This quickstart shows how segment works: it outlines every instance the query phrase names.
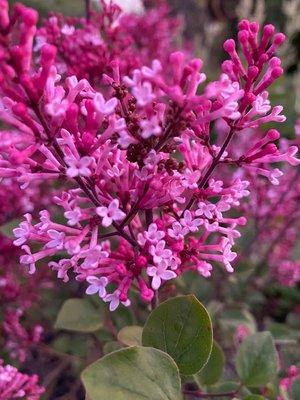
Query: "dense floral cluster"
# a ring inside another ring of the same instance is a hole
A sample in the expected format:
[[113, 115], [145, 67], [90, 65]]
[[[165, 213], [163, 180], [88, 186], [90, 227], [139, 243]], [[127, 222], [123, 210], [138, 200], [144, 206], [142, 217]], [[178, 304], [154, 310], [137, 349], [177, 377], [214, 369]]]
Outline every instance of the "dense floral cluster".
[[[257, 176], [257, 174], [251, 170], [244, 169], [242, 177], [250, 182], [250, 186], [253, 188], [247, 204], [242, 204], [242, 208], [247, 218], [253, 220], [255, 225], [255, 230], [251, 243], [248, 243], [246, 257], [250, 257], [256, 262], [263, 266], [264, 262], [268, 264], [270, 268], [270, 276], [278, 280], [281, 285], [290, 286], [295, 286], [300, 280], [300, 264], [299, 257], [295, 252], [295, 248], [298, 242], [299, 222], [299, 207], [298, 207], [300, 195], [300, 170], [292, 165], [286, 163], [281, 169], [279, 173], [284, 175], [280, 181], [280, 185], [275, 186], [270, 182]], [[279, 145], [282, 153], [287, 152], [289, 148], [299, 148], [300, 142], [300, 133], [296, 124], [296, 139], [290, 140], [284, 138], [280, 140]], [[239, 152], [246, 148], [249, 140], [254, 141], [260, 137], [261, 131], [254, 129], [247, 131], [247, 138], [241, 137], [238, 146]]]
[[2, 360], [0, 358], [0, 396], [1, 400], [10, 400], [17, 399], [36, 400], [40, 399], [41, 394], [44, 392], [44, 389], [38, 385], [38, 379], [37, 375], [29, 376], [26, 374], [20, 372], [14, 367], [10, 365], [4, 365]]
[[29, 327], [23, 325], [23, 318], [27, 311], [39, 300], [39, 290], [44, 288], [49, 287], [50, 283], [47, 270], [43, 269], [30, 279], [25, 271], [20, 270], [18, 259], [20, 252], [13, 244], [11, 240], [0, 234], [0, 300], [1, 312], [3, 320], [0, 330], [1, 334], [1, 346], [4, 350], [8, 351], [11, 357], [17, 359], [22, 362], [26, 359], [32, 346], [36, 344], [40, 341], [43, 329], [41, 325], [35, 323]]
[[[239, 58], [234, 39], [226, 40], [224, 48], [231, 58], [223, 63], [219, 80], [206, 84], [201, 59], [186, 60], [185, 54], [175, 51], [168, 56], [168, 64], [156, 59], [149, 63], [149, 53], [137, 61], [134, 69], [112, 54], [111, 71], [89, 69], [89, 63], [75, 63], [72, 57], [64, 60], [66, 65], [62, 67], [61, 56], [69, 52], [52, 38], [55, 45], [47, 44], [52, 27], [58, 35], [73, 36], [67, 43], [72, 54], [74, 43], [76, 60], [81, 55], [75, 51], [86, 51], [80, 44], [89, 29], [95, 29], [90, 23], [76, 30], [71, 21], [66, 25], [53, 16], [37, 34], [37, 15], [35, 11], [17, 4], [9, 17], [7, 2], [2, 0], [0, 20], [1, 38], [1, 120], [14, 127], [14, 133], [6, 149], [1, 151], [0, 176], [18, 182], [24, 191], [43, 182], [66, 184], [58, 195], [56, 188], [52, 196], [57, 211], [41, 210], [38, 219], [27, 213], [23, 222], [14, 231], [16, 238], [14, 244], [23, 248], [20, 262], [33, 274], [39, 261], [55, 256], [57, 261], [50, 261], [49, 265], [65, 283], [70, 279], [70, 272], [74, 273], [77, 280], [88, 284], [87, 294], [98, 294], [115, 310], [120, 302], [126, 306], [130, 305], [129, 288], [138, 289], [143, 300], [149, 303], [162, 284], [188, 270], [194, 270], [205, 277], [210, 277], [214, 263], [221, 264], [229, 272], [233, 272], [232, 262], [237, 255], [232, 249], [238, 234], [237, 226], [246, 224], [246, 218], [229, 212], [239, 207], [243, 198], [249, 194], [249, 181], [243, 178], [244, 171], [266, 178], [276, 186], [282, 170], [270, 166], [284, 161], [295, 167], [300, 161], [295, 156], [298, 147], [293, 145], [283, 149], [276, 146], [280, 132], [272, 129], [255, 137], [253, 141], [246, 140], [249, 146], [235, 159], [237, 138], [248, 135], [249, 128], [258, 128], [268, 122], [283, 122], [282, 106], [271, 106], [267, 89], [283, 72], [275, 52], [285, 39], [283, 34], [275, 33], [273, 25], [266, 25], [260, 35], [258, 24], [244, 20], [239, 25], [238, 39], [245, 61]], [[213, 125], [221, 119], [226, 125], [224, 141], [213, 142]], [[228, 169], [226, 179], [214, 174], [220, 165]], [[106, 9], [100, 22], [109, 17], [111, 9]], [[17, 141], [14, 136], [26, 137], [26, 141]], [[94, 52], [100, 47], [90, 42]], [[95, 73], [101, 86], [94, 82]], [[116, 26], [122, 27], [121, 16]], [[148, 66], [139, 66], [144, 61]]]
[[112, 2], [99, 0], [101, 12], [96, 12], [91, 7], [88, 18], [72, 18], [54, 14], [44, 21], [41, 27], [37, 31], [34, 51], [38, 52], [45, 43], [52, 44], [57, 48], [56, 65], [59, 74], [76, 75], [77, 79], [86, 78], [91, 84], [100, 83], [103, 73], [111, 72], [111, 64], [117, 59], [121, 75], [128, 73], [134, 69], [150, 63], [153, 58], [158, 58], [165, 67], [168, 62], [168, 57], [174, 46], [174, 40], [178, 35], [182, 24], [180, 18], [170, 18], [168, 6], [164, 3], [142, 14], [134, 13], [123, 13], [121, 8]]

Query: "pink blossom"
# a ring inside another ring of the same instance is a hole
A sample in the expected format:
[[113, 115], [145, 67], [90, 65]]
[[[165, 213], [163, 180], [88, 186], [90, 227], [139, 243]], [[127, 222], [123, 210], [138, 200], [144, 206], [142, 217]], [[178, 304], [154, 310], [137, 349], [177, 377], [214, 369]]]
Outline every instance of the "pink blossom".
[[158, 290], [162, 283], [162, 281], [166, 281], [174, 278], [177, 276], [175, 272], [167, 269], [168, 267], [168, 263], [163, 260], [161, 261], [159, 265], [155, 266], [151, 266], [147, 267], [147, 274], [148, 276], [152, 277], [152, 281], [151, 285], [154, 290]]
[[109, 115], [113, 113], [116, 107], [118, 102], [116, 98], [111, 98], [110, 100], [106, 101], [101, 93], [97, 93], [94, 97], [94, 101], [95, 109], [99, 112], [105, 115]]
[[113, 199], [115, 200], [112, 200], [108, 207], [97, 207], [96, 211], [99, 216], [103, 218], [102, 220], [102, 224], [105, 228], [106, 227], [110, 226], [113, 222], [114, 221], [119, 221], [125, 218], [125, 213], [119, 209], [119, 200], [117, 199]]
[[51, 248], [63, 249], [64, 246], [65, 234], [64, 232], [59, 232], [53, 229], [49, 229], [47, 233], [50, 239], [51, 239], [48, 243], [47, 241], [46, 247]]
[[153, 224], [150, 224], [148, 229], [144, 234], [145, 238], [151, 243], [155, 244], [159, 242], [165, 235], [166, 234], [162, 231], [160, 231], [155, 223], [151, 223]]
[[172, 252], [170, 249], [166, 249], [165, 246], [166, 246], [166, 242], [164, 240], [160, 240], [155, 246], [153, 245], [150, 246], [150, 250], [149, 251], [153, 258], [154, 263], [158, 264], [162, 262], [163, 260], [171, 258]]
[[[117, 289], [114, 293], [107, 295], [104, 297], [104, 301], [110, 303], [109, 307], [110, 311], [115, 311], [118, 307], [120, 303], [120, 293]], [[129, 299], [125, 301], [121, 301], [122, 304], [126, 307], [130, 306], [130, 301]]]
[[25, 398], [28, 400], [39, 400], [41, 396], [45, 389], [38, 385], [38, 379], [37, 375], [30, 376], [26, 374], [20, 372], [14, 367], [10, 365], [4, 365], [3, 360], [0, 360], [0, 396], [1, 400], [9, 400], [19, 398]]
[[202, 220], [198, 218], [194, 219], [192, 216], [192, 213], [188, 210], [187, 209], [184, 213], [183, 218], [180, 219], [180, 222], [183, 227], [187, 229], [191, 232], [195, 232], [198, 231], [198, 227], [202, 224]]
[[213, 268], [211, 264], [204, 261], [199, 261], [197, 264], [197, 270], [202, 276], [206, 278], [211, 276], [211, 272]]
[[65, 218], [69, 219], [68, 220], [68, 224], [71, 226], [75, 226], [74, 225], [78, 224], [82, 216], [82, 213], [80, 208], [79, 207], [75, 207], [73, 210], [67, 211], [64, 214]]
[[88, 278], [87, 276], [87, 281], [90, 285], [89, 286], [86, 290], [86, 294], [92, 295], [96, 293], [98, 293], [98, 294], [100, 298], [104, 298], [106, 295], [106, 289], [105, 289], [108, 283], [108, 279], [105, 277], [98, 278], [94, 276], [89, 276]]
[[182, 183], [185, 188], [194, 189], [196, 189], [198, 186], [198, 182], [200, 178], [201, 174], [200, 171], [191, 171], [190, 169], [186, 169], [182, 177]]
[[190, 230], [186, 227], [182, 227], [182, 226], [179, 222], [175, 222], [172, 224], [172, 228], [169, 228], [168, 231], [168, 235], [172, 238], [176, 240], [182, 240], [184, 237], [189, 231]]
[[67, 169], [67, 173], [68, 177], [73, 178], [78, 176], [82, 176], [89, 177], [92, 173], [90, 168], [89, 168], [93, 162], [93, 160], [91, 157], [85, 156], [79, 159], [77, 159], [74, 157], [68, 156], [70, 157], [65, 157], [65, 160], [69, 167]]
[[143, 83], [133, 88], [132, 91], [133, 94], [137, 100], [137, 104], [142, 107], [150, 103], [154, 100], [155, 97], [152, 91], [152, 86], [150, 82], [143, 82]]
[[142, 129], [142, 137], [145, 139], [147, 139], [152, 136], [159, 136], [162, 130], [159, 124], [159, 121], [156, 115], [155, 115], [148, 120], [141, 120], [140, 125]]

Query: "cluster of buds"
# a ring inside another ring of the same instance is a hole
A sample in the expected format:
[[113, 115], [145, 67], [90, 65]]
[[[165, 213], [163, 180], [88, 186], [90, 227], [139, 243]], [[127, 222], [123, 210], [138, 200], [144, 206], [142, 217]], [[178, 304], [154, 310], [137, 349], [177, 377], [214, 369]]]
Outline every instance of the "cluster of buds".
[[[174, 47], [175, 40], [181, 30], [182, 22], [180, 18], [169, 16], [169, 8], [163, 0], [160, 4], [141, 13], [124, 13], [120, 6], [111, 1], [103, 0], [98, 0], [100, 12], [90, 8], [88, 18], [72, 18], [57, 14], [53, 14], [43, 22], [37, 33], [35, 42], [34, 51], [38, 52], [45, 43], [54, 45], [57, 49], [56, 65], [59, 73], [66, 73], [70, 75], [76, 75], [78, 79], [85, 78], [94, 84], [101, 82], [102, 73], [111, 72], [111, 63], [118, 58], [121, 73], [126, 74], [136, 68], [150, 63], [153, 58], [158, 57], [165, 66], [168, 62], [168, 56]], [[124, 6], [129, 2], [124, 1]]]
[[[297, 147], [291, 146], [283, 152], [275, 143], [280, 135], [274, 128], [262, 134], [235, 159], [236, 138], [247, 134], [249, 128], [256, 128], [267, 122], [283, 122], [282, 106], [271, 106], [267, 89], [283, 72], [275, 52], [284, 39], [284, 34], [275, 33], [272, 25], [265, 26], [260, 36], [258, 24], [243, 20], [239, 25], [238, 39], [245, 61], [238, 56], [234, 39], [226, 40], [224, 47], [231, 57], [222, 64], [222, 74], [217, 81], [206, 84], [201, 59], [186, 60], [185, 54], [178, 52], [170, 53], [167, 65], [156, 59], [144, 67], [138, 66], [126, 75], [118, 56], [111, 61], [111, 73], [100, 73], [97, 82], [69, 74], [70, 68], [60, 71], [59, 45], [44, 44], [34, 53], [37, 17], [36, 11], [17, 4], [9, 17], [7, 2], [3, 0], [0, 13], [1, 52], [0, 67], [1, 119], [27, 138], [25, 143], [11, 143], [0, 157], [0, 178], [15, 180], [25, 192], [32, 186], [48, 182], [50, 199], [54, 183], [65, 184], [59, 194], [56, 189], [51, 198], [57, 209], [48, 208], [40, 211], [38, 219], [29, 213], [14, 232], [16, 239], [13, 244], [22, 248], [21, 263], [34, 275], [38, 263], [43, 259], [66, 283], [72, 275], [87, 285], [86, 294], [97, 294], [115, 310], [121, 303], [130, 306], [130, 289], [138, 290], [143, 301], [150, 303], [159, 287], [190, 269], [207, 278], [212, 274], [213, 265], [221, 265], [229, 274], [233, 272], [232, 261], [237, 257], [232, 248], [240, 234], [236, 227], [246, 224], [246, 218], [232, 213], [249, 193], [249, 181], [239, 177], [237, 171], [250, 170], [276, 184], [282, 172], [271, 164], [284, 161], [294, 166], [300, 162], [296, 157]], [[226, 124], [224, 139], [213, 140], [213, 126], [220, 119]], [[228, 171], [223, 180], [223, 169]]]
[[12, 240], [0, 235], [0, 304], [2, 316], [1, 327], [1, 338], [0, 343], [1, 347], [7, 351], [11, 358], [17, 359], [21, 362], [25, 361], [29, 355], [33, 345], [35, 345], [41, 340], [41, 336], [43, 329], [41, 325], [34, 323], [30, 326], [24, 325], [23, 320], [26, 320], [27, 312], [39, 298], [39, 291], [35, 288], [39, 287], [41, 289], [48, 288], [51, 284], [48, 271], [43, 269], [29, 279], [28, 275], [25, 270], [20, 270], [18, 259], [20, 255], [20, 251], [13, 245]]
[[0, 359], [0, 396], [1, 400], [23, 399], [30, 400], [39, 400], [41, 396], [45, 389], [38, 385], [38, 376], [36, 375], [30, 376], [26, 374], [20, 372], [14, 367], [10, 365], [4, 365], [3, 360]]
[[[295, 250], [298, 242], [298, 238], [300, 215], [299, 209], [300, 189], [300, 169], [294, 167], [292, 162], [283, 164], [280, 173], [284, 175], [280, 181], [280, 185], [275, 186], [270, 182], [257, 176], [256, 172], [244, 168], [242, 177], [250, 182], [252, 189], [252, 193], [247, 204], [243, 204], [241, 209], [245, 214], [247, 218], [255, 222], [255, 233], [251, 242], [247, 244], [246, 258], [250, 257], [254, 262], [262, 265], [267, 263], [270, 269], [270, 276], [275, 279], [282, 285], [292, 287], [296, 285], [300, 280], [300, 261]], [[296, 135], [295, 139], [290, 139], [282, 138], [279, 143], [281, 153], [287, 153], [293, 149], [298, 149], [300, 144], [299, 121], [296, 125]], [[249, 129], [247, 138], [242, 138], [239, 142], [239, 150], [247, 148], [249, 140], [254, 141], [262, 134], [258, 129]]]

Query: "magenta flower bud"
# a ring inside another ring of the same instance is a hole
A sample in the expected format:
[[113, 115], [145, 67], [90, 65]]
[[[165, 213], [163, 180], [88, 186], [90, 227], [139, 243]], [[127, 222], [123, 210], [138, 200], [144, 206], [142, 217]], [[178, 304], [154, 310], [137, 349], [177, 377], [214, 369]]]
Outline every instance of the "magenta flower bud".
[[255, 33], [255, 34], [259, 31], [259, 27], [260, 27], [258, 22], [251, 22], [250, 24], [250, 28], [251, 32]]
[[38, 20], [38, 15], [37, 11], [31, 8], [24, 7], [24, 11], [22, 13], [24, 23], [29, 27], [32, 26], [36, 25]]
[[280, 46], [285, 40], [285, 35], [282, 33], [276, 33], [274, 36], [273, 42], [276, 46]]
[[283, 68], [282, 68], [278, 66], [279, 67], [275, 67], [272, 71], [271, 74], [273, 79], [277, 79], [278, 78], [282, 75], [284, 71], [283, 72]]
[[248, 69], [248, 77], [251, 81], [258, 75], [259, 71], [257, 67], [255, 66], [250, 66]]
[[273, 141], [278, 139], [280, 137], [280, 133], [276, 130], [274, 129], [270, 129], [267, 133], [268, 138]]
[[270, 37], [274, 34], [275, 30], [275, 29], [274, 25], [270, 24], [268, 24], [264, 26], [263, 31], [263, 35], [264, 35], [269, 38]]
[[225, 41], [223, 45], [224, 50], [231, 55], [235, 50], [235, 41], [233, 39], [229, 39]]
[[238, 32], [238, 39], [239, 41], [242, 45], [246, 45], [249, 39], [249, 32], [246, 30], [242, 30]]
[[250, 25], [250, 22], [247, 20], [245, 19], [241, 21], [238, 24], [238, 29], [241, 30], [248, 30]]

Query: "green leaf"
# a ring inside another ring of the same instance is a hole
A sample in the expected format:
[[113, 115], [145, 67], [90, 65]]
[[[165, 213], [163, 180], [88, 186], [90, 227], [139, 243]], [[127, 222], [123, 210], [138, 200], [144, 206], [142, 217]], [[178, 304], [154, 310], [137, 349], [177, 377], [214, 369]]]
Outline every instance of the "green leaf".
[[122, 328], [118, 334], [118, 340], [122, 343], [128, 346], [136, 346], [141, 345], [142, 339], [142, 328], [138, 326], [128, 326], [123, 328]]
[[223, 371], [225, 358], [222, 350], [218, 344], [214, 341], [213, 345], [209, 360], [202, 370], [195, 375], [194, 376], [195, 380], [200, 386], [205, 385], [211, 385], [219, 381], [222, 375]]
[[292, 385], [292, 391], [291, 389], [293, 396], [293, 398], [296, 399], [300, 399], [300, 378], [299, 378], [295, 380]]
[[256, 323], [254, 318], [250, 312], [244, 309], [242, 310], [228, 310], [222, 311], [219, 322], [222, 329], [226, 332], [233, 334], [236, 332], [237, 327], [242, 325], [246, 327], [251, 334], [256, 332]]
[[203, 305], [192, 295], [187, 295], [170, 299], [164, 302], [151, 313], [147, 321], [143, 330], [142, 341], [143, 345], [157, 348], [162, 350], [169, 354], [175, 361], [181, 373], [185, 375], [191, 375], [196, 373], [205, 365], [209, 358], [212, 346], [212, 327], [209, 315]]
[[243, 400], [265, 400], [266, 398], [260, 395], [252, 394], [248, 396]]
[[267, 384], [275, 374], [277, 370], [277, 355], [272, 335], [268, 332], [261, 332], [249, 336], [243, 341], [238, 351], [236, 359], [236, 366], [237, 372], [242, 381], [246, 386], [253, 387], [258, 387]]
[[58, 314], [55, 326], [56, 329], [62, 329], [72, 331], [81, 332], [85, 332], [85, 333], [97, 331], [98, 329], [102, 327], [102, 317], [100, 312], [90, 303], [86, 300], [82, 299], [70, 299], [64, 302]]
[[118, 342], [116, 341], [110, 341], [106, 343], [105, 344], [103, 347], [103, 351], [104, 355], [111, 353], [118, 350], [122, 349], [123, 346]]
[[88, 396], [92, 400], [105, 400], [109, 399], [118, 400], [182, 400], [180, 378], [178, 369], [174, 361], [170, 356], [157, 349], [136, 346], [120, 350], [107, 355], [94, 363], [85, 369], [82, 374], [82, 380]]

